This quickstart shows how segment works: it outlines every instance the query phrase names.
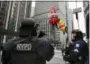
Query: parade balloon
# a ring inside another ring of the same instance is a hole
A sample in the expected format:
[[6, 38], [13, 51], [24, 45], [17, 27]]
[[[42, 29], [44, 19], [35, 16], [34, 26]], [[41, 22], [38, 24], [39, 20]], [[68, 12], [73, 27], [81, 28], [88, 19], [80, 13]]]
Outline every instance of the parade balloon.
[[58, 25], [59, 29], [64, 32], [66, 31], [66, 27], [64, 21], [60, 20], [59, 20]]
[[57, 25], [57, 24], [59, 20], [57, 17], [51, 17], [50, 20], [50, 24], [53, 25]]

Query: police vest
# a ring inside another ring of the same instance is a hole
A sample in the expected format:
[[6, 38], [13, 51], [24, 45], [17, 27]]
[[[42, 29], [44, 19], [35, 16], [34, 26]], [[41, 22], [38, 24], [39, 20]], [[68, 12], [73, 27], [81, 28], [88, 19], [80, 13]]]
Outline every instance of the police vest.
[[10, 53], [10, 59], [9, 63], [12, 64], [45, 64], [45, 60], [42, 60], [40, 56], [38, 55], [37, 51], [37, 47], [38, 47], [34, 41], [34, 43], [31, 41], [25, 41], [21, 42], [15, 45], [17, 46], [13, 47], [11, 52]]

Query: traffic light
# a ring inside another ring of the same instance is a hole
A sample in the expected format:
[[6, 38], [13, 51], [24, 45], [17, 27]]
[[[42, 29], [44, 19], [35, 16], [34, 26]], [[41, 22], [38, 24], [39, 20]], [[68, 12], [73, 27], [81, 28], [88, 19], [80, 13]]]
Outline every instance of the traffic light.
[[78, 13], [76, 11], [76, 18], [78, 21]]

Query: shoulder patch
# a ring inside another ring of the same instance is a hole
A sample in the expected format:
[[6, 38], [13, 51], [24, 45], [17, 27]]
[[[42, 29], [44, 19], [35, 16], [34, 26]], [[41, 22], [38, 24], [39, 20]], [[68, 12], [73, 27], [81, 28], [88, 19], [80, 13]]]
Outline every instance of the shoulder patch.
[[76, 47], [80, 47], [80, 44], [76, 44]]
[[79, 52], [78, 49], [74, 49], [74, 52]]

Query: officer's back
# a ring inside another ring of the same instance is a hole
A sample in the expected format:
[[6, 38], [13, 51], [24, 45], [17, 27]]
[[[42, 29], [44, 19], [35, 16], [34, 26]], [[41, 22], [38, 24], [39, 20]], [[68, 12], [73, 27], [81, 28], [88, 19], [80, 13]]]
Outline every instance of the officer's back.
[[[12, 40], [8, 43], [4, 45], [4, 48], [2, 58], [2, 63], [5, 64], [45, 64], [46, 62], [46, 58], [44, 57], [47, 57], [42, 55], [46, 53], [42, 53], [44, 52], [39, 50], [41, 50], [40, 47], [41, 44], [39, 43], [43, 40], [39, 40], [37, 39], [38, 35], [37, 37], [36, 27], [34, 22], [29, 20], [26, 21], [24, 20], [26, 22], [22, 22], [20, 29], [19, 36], [19, 38]], [[42, 41], [45, 42], [47, 41]], [[29, 24], [28, 22], [29, 21]], [[47, 53], [46, 54], [47, 56]]]
[[[11, 56], [12, 56], [11, 62], [12, 61], [12, 64], [29, 64], [30, 62], [31, 64], [37, 64], [38, 63], [41, 63], [37, 60], [38, 59], [40, 60], [40, 58], [36, 52], [36, 49], [35, 48], [36, 46], [35, 47], [33, 43], [30, 43], [29, 41], [23, 41], [22, 43], [19, 44], [17, 44], [16, 48], [15, 48], [15, 50], [12, 51], [11, 53]], [[29, 42], [29, 43], [28, 43]]]

